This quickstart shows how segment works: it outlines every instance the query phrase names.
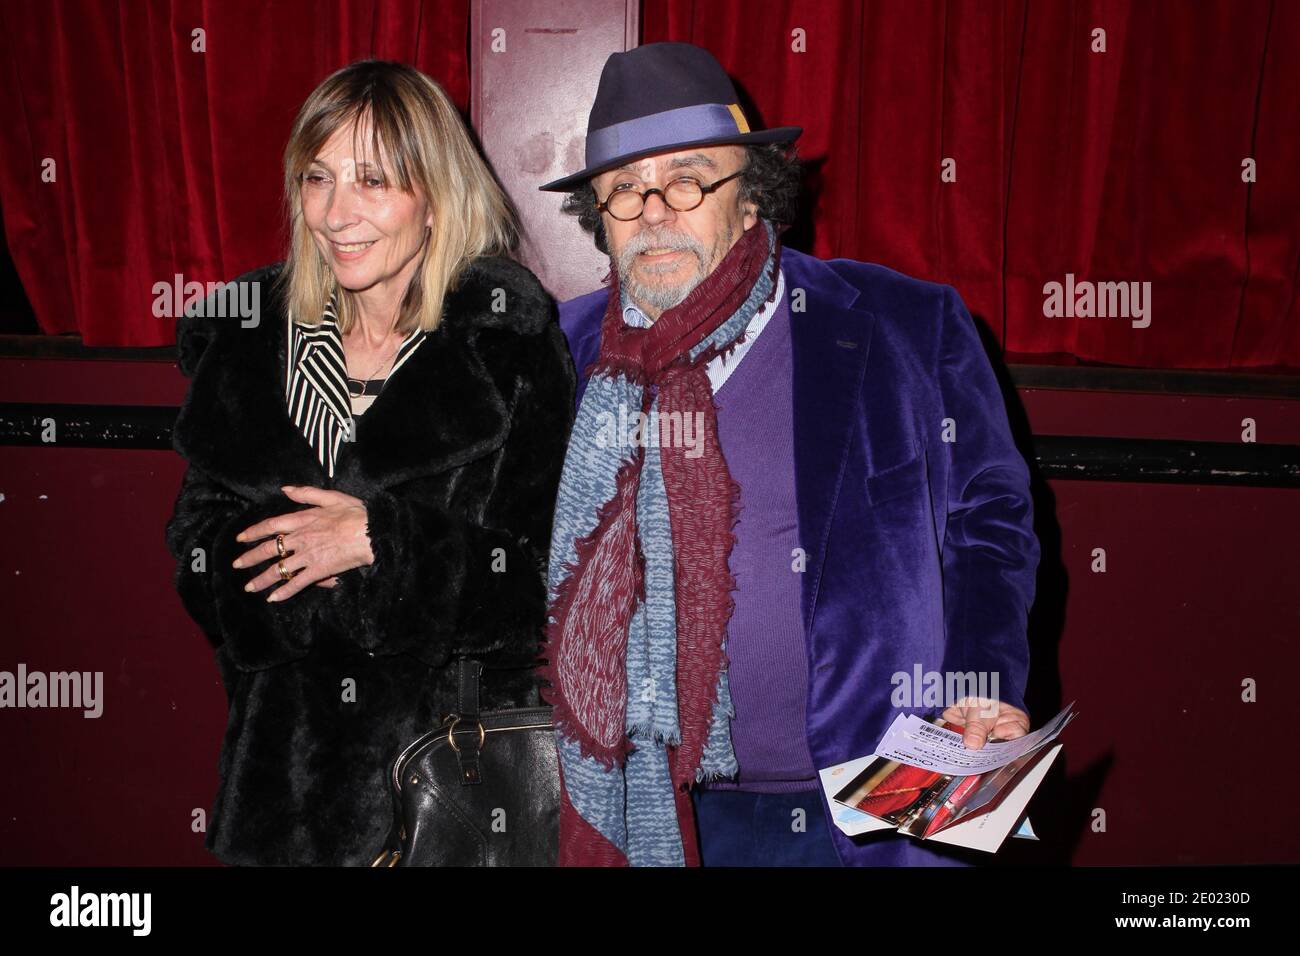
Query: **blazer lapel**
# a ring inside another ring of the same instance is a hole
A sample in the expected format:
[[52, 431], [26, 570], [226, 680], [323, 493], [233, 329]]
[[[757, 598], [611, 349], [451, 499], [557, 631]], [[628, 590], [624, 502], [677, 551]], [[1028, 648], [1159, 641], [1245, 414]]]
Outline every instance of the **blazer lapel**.
[[839, 495], [853, 427], [859, 415], [860, 395], [875, 321], [872, 313], [854, 306], [860, 293], [823, 261], [791, 250], [782, 250], [788, 297], [803, 292], [804, 311], [791, 310], [794, 451], [797, 506], [800, 540], [808, 561], [802, 580], [802, 605], [806, 634], [812, 634], [829, 531]]
[[346, 359], [331, 309], [327, 308], [325, 317], [320, 326], [312, 329], [301, 328], [293, 329], [288, 333], [293, 355], [293, 367], [290, 373], [289, 412], [295, 426], [316, 447], [317, 457], [325, 465], [343, 440], [347, 440], [351, 410], [346, 384]]

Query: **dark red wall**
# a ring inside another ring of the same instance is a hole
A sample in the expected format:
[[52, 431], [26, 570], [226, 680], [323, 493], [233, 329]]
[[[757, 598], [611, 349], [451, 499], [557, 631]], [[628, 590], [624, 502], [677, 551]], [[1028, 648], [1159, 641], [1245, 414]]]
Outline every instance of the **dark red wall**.
[[[1037, 484], [1038, 525], [1044, 553], [1034, 617], [1030, 707], [1039, 721], [1072, 699], [1081, 715], [1066, 733], [1065, 761], [1030, 808], [1043, 845], [1014, 845], [1007, 860], [1072, 860], [1080, 864], [1300, 862], [1298, 828], [1279, 825], [1262, 838], [1254, 808], [1268, 806], [1267, 793], [1291, 793], [1300, 772], [1276, 755], [1268, 729], [1288, 725], [1291, 677], [1300, 663], [1295, 543], [1300, 537], [1300, 492], [1290, 489], [1062, 480]], [[186, 864], [211, 862], [191, 824], [193, 811], [210, 807], [226, 705], [207, 643], [175, 599], [163, 533], [184, 465], [172, 452], [0, 446], [0, 607], [4, 608], [0, 669], [104, 671], [105, 711], [96, 721], [62, 710], [0, 711], [0, 746], [7, 773], [0, 780], [0, 864]], [[1256, 419], [1262, 442], [1300, 444], [1300, 401], [1032, 389], [1019, 393], [1034, 433], [1233, 441], [1245, 416]], [[185, 384], [170, 364], [0, 359], [0, 401], [177, 404]], [[1241, 703], [1241, 681], [1249, 676], [1259, 682], [1259, 704]], [[1093, 548], [1106, 549], [1107, 573], [1091, 571]], [[1106, 811], [1106, 832], [1089, 828], [1096, 807]]]
[[[1077, 864], [1214, 864], [1300, 861], [1300, 828], [1278, 821], [1261, 824], [1256, 814], [1300, 784], [1300, 769], [1277, 754], [1275, 739], [1291, 721], [1290, 678], [1300, 663], [1300, 603], [1295, 546], [1300, 537], [1300, 493], [1297, 489], [1066, 480], [1037, 485], [1037, 525], [1043, 551], [1033, 623], [1029, 706], [1039, 721], [1072, 700], [1080, 716], [1065, 733], [1065, 771], [1038, 795], [1031, 817], [1043, 838], [1070, 850], [1068, 859]], [[1035, 435], [1077, 435], [1238, 442], [1243, 417], [1255, 418], [1262, 443], [1300, 444], [1300, 401], [1030, 389], [1020, 393]], [[1242, 680], [1258, 683], [1258, 703], [1242, 703]], [[1105, 549], [1106, 573], [1093, 572], [1093, 550]], [[1095, 809], [1105, 810], [1106, 832], [1091, 830]]]
[[[162, 537], [185, 465], [174, 452], [0, 446], [0, 645], [0, 669], [14, 672], [21, 661], [32, 671], [103, 671], [103, 714], [98, 719], [61, 709], [0, 710], [0, 865], [204, 864], [211, 861], [191, 823], [194, 809], [209, 809], [217, 785], [216, 760], [225, 723], [226, 702], [206, 640], [182, 609], [172, 586], [173, 564]], [[0, 401], [177, 405], [184, 394], [184, 381], [173, 364], [0, 359]]]

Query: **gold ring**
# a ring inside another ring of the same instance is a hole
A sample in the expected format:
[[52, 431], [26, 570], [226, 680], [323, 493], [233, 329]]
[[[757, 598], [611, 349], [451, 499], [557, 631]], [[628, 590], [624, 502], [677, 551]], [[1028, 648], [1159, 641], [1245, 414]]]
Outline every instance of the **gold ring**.
[[288, 581], [293, 577], [295, 572], [290, 572], [285, 565], [283, 561], [277, 562], [277, 568], [280, 578], [284, 581]]
[[276, 546], [279, 558], [283, 559], [288, 556], [284, 543], [284, 534], [276, 534]]

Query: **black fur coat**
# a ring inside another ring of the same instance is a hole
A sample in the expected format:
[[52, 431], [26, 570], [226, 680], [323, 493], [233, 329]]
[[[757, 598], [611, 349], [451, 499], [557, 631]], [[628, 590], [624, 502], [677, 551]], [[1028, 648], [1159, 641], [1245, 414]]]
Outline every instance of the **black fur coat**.
[[[370, 865], [393, 819], [386, 774], [396, 753], [455, 707], [455, 653], [483, 657], [483, 708], [536, 705], [538, 688], [533, 666], [545, 613], [545, 567], [555, 497], [573, 411], [574, 371], [551, 299], [528, 269], [507, 259], [483, 257], [472, 262], [447, 300], [444, 320], [396, 373], [341, 446], [332, 482], [285, 410], [286, 321], [282, 302], [271, 286], [280, 264], [239, 277], [260, 283], [261, 313], [256, 327], [243, 328], [239, 319], [182, 317], [177, 326], [179, 368], [192, 380], [174, 432], [174, 447], [189, 463], [166, 534], [182, 602], [210, 639], [229, 702], [229, 719], [220, 757], [220, 787], [209, 818], [206, 847], [230, 864]], [[365, 501], [375, 562], [342, 575], [334, 589], [311, 586], [281, 604], [242, 588], [263, 567], [235, 570], [230, 562], [247, 548], [234, 535], [260, 519], [304, 508], [281, 494], [285, 483], [337, 489]]]

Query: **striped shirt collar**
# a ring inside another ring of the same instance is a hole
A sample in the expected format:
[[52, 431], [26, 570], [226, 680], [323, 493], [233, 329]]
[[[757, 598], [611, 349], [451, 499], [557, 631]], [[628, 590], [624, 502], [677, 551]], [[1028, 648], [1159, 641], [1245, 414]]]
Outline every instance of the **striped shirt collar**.
[[[342, 441], [351, 440], [355, 429], [347, 383], [346, 358], [337, 322], [337, 290], [332, 292], [318, 325], [304, 326], [294, 322], [291, 315], [287, 318], [289, 331], [289, 359], [287, 363], [285, 388], [288, 414], [315, 451], [323, 468], [331, 478]], [[425, 330], [416, 329], [402, 341], [385, 382], [389, 381], [414, 353], [426, 336]]]

